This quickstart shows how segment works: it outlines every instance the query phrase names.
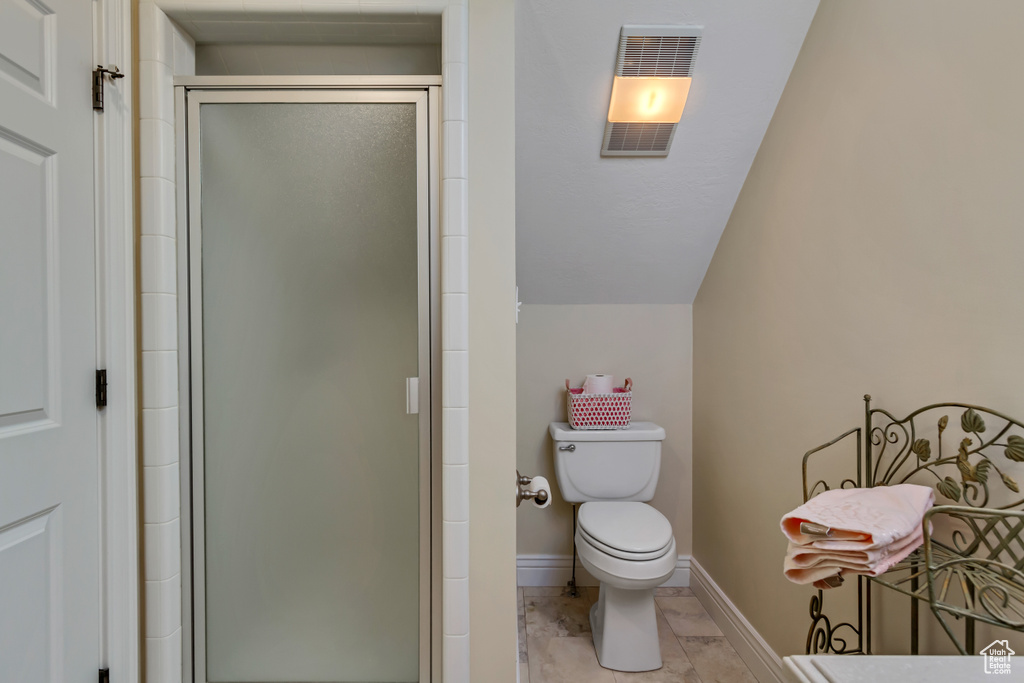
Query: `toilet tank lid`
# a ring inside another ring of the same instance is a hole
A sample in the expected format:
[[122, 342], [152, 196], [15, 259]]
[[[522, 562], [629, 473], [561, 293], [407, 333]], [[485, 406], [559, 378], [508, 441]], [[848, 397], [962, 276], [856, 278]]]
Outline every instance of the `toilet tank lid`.
[[616, 442], [625, 441], [660, 441], [665, 439], [665, 429], [651, 422], [632, 422], [630, 426], [624, 429], [604, 430], [573, 430], [567, 422], [551, 422], [549, 432], [554, 441], [574, 441], [578, 442], [597, 441], [612, 441]]

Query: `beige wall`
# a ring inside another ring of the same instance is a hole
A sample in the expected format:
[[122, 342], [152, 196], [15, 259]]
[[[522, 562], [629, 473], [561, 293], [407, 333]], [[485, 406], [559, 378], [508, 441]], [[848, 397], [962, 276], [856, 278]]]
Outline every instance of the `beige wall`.
[[[1024, 63], [1024, 5], [1016, 2], [858, 1], [823, 0], [694, 305], [694, 556], [780, 655], [801, 652], [806, 638], [808, 589], [789, 585], [780, 574], [785, 545], [777, 519], [801, 501], [800, 458], [805, 451], [861, 421], [863, 393], [873, 394], [877, 405], [901, 415], [925, 403], [953, 400], [984, 404], [1018, 417], [1024, 415], [1022, 337], [1024, 174], [1024, 92], [1017, 85], [1016, 66]], [[881, 650], [904, 647], [891, 637]]]
[[375, 75], [379, 74], [432, 75], [441, 74], [441, 56], [440, 35], [438, 30], [438, 44], [391, 45], [337, 44], [277, 44], [229, 43], [196, 45], [196, 75], [220, 76], [225, 75], [263, 75], [269, 73], [276, 75]]
[[470, 295], [469, 299], [470, 447], [470, 611], [471, 681], [515, 682], [518, 658], [516, 648], [515, 516], [513, 489], [515, 474], [515, 395], [516, 367], [514, 302], [515, 274], [514, 0], [471, 0], [469, 7], [469, 147]]
[[548, 426], [552, 420], [566, 421], [564, 380], [568, 378], [578, 387], [587, 374], [602, 372], [614, 375], [619, 380], [629, 376], [634, 382], [633, 420], [650, 420], [666, 428], [662, 468], [654, 504], [672, 523], [680, 555], [691, 553], [691, 305], [523, 305], [517, 332], [517, 382], [518, 468], [524, 475], [545, 475], [555, 488], [552, 505], [542, 510], [524, 504], [518, 512], [518, 553], [568, 555], [572, 553], [572, 510], [557, 491]]

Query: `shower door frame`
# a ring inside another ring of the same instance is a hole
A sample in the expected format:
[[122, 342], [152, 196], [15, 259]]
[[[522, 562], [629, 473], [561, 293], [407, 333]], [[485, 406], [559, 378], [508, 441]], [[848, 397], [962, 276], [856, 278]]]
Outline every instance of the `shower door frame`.
[[417, 153], [419, 436], [419, 682], [441, 681], [442, 606], [441, 507], [441, 388], [439, 147], [441, 76], [437, 76], [245, 77], [180, 77], [175, 79], [176, 173], [180, 189], [177, 200], [179, 323], [179, 380], [181, 400], [180, 458], [182, 566], [182, 649], [193, 666], [182, 669], [183, 683], [207, 683], [206, 671], [203, 467], [203, 394], [192, 388], [202, 386], [201, 192], [199, 108], [206, 103], [411, 103], [416, 105]]

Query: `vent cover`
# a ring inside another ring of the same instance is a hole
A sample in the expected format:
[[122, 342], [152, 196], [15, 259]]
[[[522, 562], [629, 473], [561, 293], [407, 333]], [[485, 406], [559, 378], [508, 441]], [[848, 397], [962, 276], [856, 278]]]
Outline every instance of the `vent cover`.
[[616, 156], [666, 156], [672, 140], [677, 123], [616, 123], [608, 122], [606, 126], [604, 143], [602, 149], [603, 155]]
[[[691, 77], [693, 62], [700, 40], [699, 31], [689, 30], [697, 35], [679, 36], [666, 36], [626, 35], [626, 31], [632, 27], [623, 27], [620, 36], [619, 50], [615, 75], [630, 77]], [[661, 27], [662, 31], [671, 27]], [[660, 27], [650, 27], [656, 29]]]
[[[700, 43], [702, 29], [698, 27], [625, 25], [621, 28], [615, 75], [622, 77], [692, 77], [694, 59]], [[677, 123], [617, 123], [607, 122], [602, 147], [602, 156], [667, 156]]]

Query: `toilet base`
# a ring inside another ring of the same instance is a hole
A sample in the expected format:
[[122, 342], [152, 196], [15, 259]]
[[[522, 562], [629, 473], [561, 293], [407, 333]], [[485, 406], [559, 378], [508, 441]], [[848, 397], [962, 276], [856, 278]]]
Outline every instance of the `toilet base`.
[[662, 668], [653, 588], [639, 590], [623, 589], [601, 583], [599, 601], [592, 606], [589, 617], [595, 648], [600, 665], [608, 669], [626, 672], [637, 672], [654, 670]]

